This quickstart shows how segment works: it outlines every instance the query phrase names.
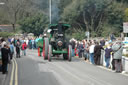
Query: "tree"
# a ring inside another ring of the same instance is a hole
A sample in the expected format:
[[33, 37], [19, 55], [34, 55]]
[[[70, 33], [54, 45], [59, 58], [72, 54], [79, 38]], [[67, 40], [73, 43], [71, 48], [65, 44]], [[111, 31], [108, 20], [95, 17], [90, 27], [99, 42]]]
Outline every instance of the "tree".
[[68, 22], [73, 25], [74, 28], [78, 28], [82, 29], [81, 28], [86, 31], [90, 31], [92, 35], [93, 34], [94, 34], [95, 31], [96, 33], [101, 29], [105, 16], [105, 11], [107, 7], [110, 3], [110, 0], [109, 1], [107, 0], [108, 1], [104, 0], [81, 0], [77, 1], [79, 0], [74, 0], [73, 3], [64, 9], [64, 12], [62, 16], [62, 20], [63, 18], [65, 22]]
[[48, 20], [47, 16], [46, 16], [43, 14], [39, 13], [33, 16], [28, 17], [24, 19], [19, 22], [20, 27], [24, 34], [25, 33], [35, 33], [33, 34], [37, 36], [41, 34], [42, 34], [44, 30], [48, 25]]
[[1, 15], [6, 17], [6, 19], [5, 17], [3, 22], [5, 23], [8, 22], [10, 24], [12, 24], [14, 32], [16, 29], [16, 25], [18, 21], [26, 17], [36, 14], [36, 12], [40, 11], [39, 10], [36, 5], [36, 3], [32, 0], [4, 0], [5, 4], [2, 9], [4, 10], [4, 13], [2, 13], [6, 15]]
[[15, 30], [15, 24], [16, 26], [18, 12], [19, 12], [21, 7], [23, 7], [23, 3], [26, 3], [24, 1], [26, 0], [5, 0], [6, 5], [5, 3], [5, 9], [8, 13], [8, 21], [12, 24], [14, 32]]
[[65, 8], [63, 13], [62, 16], [62, 20], [64, 20], [64, 21], [69, 23], [72, 24], [73, 28], [78, 29], [83, 29], [84, 31], [88, 31], [90, 32], [92, 36], [101, 36], [104, 30], [104, 26], [112, 27], [110, 29], [112, 28], [115, 33], [115, 30], [117, 30], [117, 34], [122, 31], [122, 26], [124, 15], [123, 10], [124, 12], [125, 7], [123, 2], [117, 2], [116, 0], [112, 1], [114, 0], [78, 0], [80, 1], [76, 0], [73, 0], [73, 2]]
[[114, 1], [109, 7], [107, 11], [108, 11], [107, 19], [107, 23], [112, 27], [110, 28], [115, 28], [117, 29], [113, 32], [118, 32], [118, 34], [123, 31], [123, 27], [124, 17], [124, 13], [125, 7], [123, 3], [121, 3]]
[[128, 8], [125, 9], [125, 14], [124, 21], [128, 22]]

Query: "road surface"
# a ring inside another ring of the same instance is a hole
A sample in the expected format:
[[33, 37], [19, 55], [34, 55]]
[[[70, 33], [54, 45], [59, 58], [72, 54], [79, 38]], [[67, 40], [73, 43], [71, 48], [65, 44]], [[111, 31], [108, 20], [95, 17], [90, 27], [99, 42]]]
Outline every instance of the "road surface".
[[62, 59], [64, 58], [54, 58], [51, 63], [46, 60], [43, 60], [43, 58], [37, 56], [37, 51], [35, 50], [27, 50], [27, 56], [21, 56], [23, 57], [16, 59], [16, 57], [13, 61], [12, 66], [12, 70], [10, 73], [10, 77], [8, 81], [8, 85], [128, 85], [128, 76], [127, 76], [113, 72], [100, 68], [97, 66], [88, 63], [83, 60], [85, 59], [73, 58], [72, 62], [69, 62]]

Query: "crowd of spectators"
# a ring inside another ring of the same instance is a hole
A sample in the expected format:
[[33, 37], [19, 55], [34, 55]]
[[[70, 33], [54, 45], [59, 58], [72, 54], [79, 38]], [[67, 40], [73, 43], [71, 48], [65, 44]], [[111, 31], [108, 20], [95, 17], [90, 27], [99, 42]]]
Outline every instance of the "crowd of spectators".
[[0, 66], [1, 69], [3, 74], [9, 73], [8, 72], [8, 64], [10, 64], [13, 58], [15, 52], [16, 58], [20, 58], [22, 56], [20, 55], [25, 56], [26, 56], [26, 51], [27, 47], [29, 49], [37, 49], [36, 40], [38, 38], [10, 38], [6, 39], [2, 38], [0, 40], [0, 56], [1, 58], [2, 66]]
[[[118, 40], [115, 39], [111, 40], [106, 40], [102, 39], [98, 40], [86, 40], [78, 41], [74, 39], [71, 39], [70, 42], [72, 46], [72, 56], [79, 56], [77, 57], [82, 58], [82, 57], [86, 60], [84, 61], [88, 61], [92, 64], [97, 65], [102, 65], [101, 60], [102, 62], [101, 57], [102, 55], [105, 59], [104, 60], [106, 64], [107, 69], [108, 68], [112, 68], [112, 70], [116, 70], [114, 71], [119, 73], [122, 72], [121, 59], [122, 59], [123, 45], [122, 41], [120, 39]], [[112, 61], [110, 61], [111, 59], [112, 57]], [[110, 65], [111, 63], [112, 65], [112, 66]]]

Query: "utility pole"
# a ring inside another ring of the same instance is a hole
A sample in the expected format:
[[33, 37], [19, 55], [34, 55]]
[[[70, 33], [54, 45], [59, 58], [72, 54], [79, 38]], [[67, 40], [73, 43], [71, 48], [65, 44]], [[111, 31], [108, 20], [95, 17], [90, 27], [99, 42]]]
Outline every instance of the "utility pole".
[[52, 13], [51, 10], [52, 0], [49, 0], [49, 15], [50, 25], [52, 20], [50, 19], [52, 18], [51, 13]]

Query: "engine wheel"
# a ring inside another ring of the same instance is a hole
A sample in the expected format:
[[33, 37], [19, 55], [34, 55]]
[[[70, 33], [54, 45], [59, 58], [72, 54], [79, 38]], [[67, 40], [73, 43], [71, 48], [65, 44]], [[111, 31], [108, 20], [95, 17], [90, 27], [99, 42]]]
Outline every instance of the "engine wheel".
[[44, 38], [43, 47], [43, 54], [44, 60], [48, 59], [48, 52], [49, 40], [48, 38]]
[[48, 52], [48, 60], [51, 62], [52, 51], [52, 47], [53, 46], [49, 45]]
[[72, 59], [72, 46], [70, 44], [68, 47], [68, 61], [71, 61]]

